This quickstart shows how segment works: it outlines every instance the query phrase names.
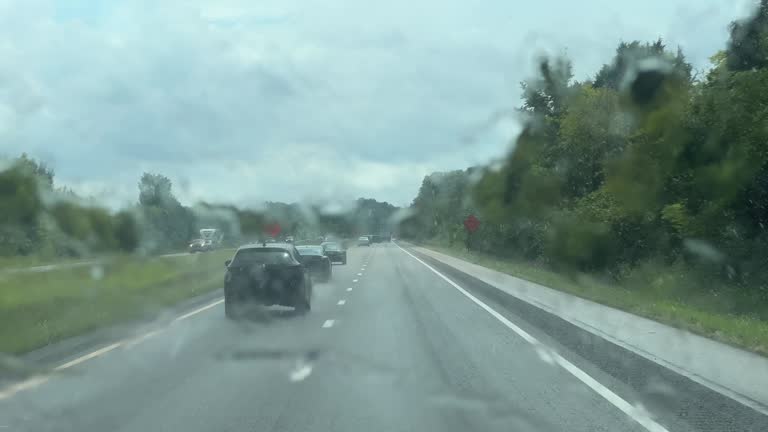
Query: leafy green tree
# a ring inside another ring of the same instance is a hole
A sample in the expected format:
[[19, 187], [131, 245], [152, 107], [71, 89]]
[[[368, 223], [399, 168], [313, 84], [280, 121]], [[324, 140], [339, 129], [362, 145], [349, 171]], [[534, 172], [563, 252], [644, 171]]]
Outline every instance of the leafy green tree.
[[124, 210], [119, 212], [115, 215], [114, 228], [114, 237], [116, 242], [117, 250], [124, 252], [134, 252], [139, 246], [139, 229], [137, 225], [136, 218], [133, 213]]
[[170, 179], [160, 174], [144, 173], [139, 182], [139, 203], [143, 206], [166, 206], [179, 204], [172, 192], [172, 183]]
[[139, 212], [142, 223], [143, 237], [141, 244], [148, 251], [162, 251], [175, 249], [183, 247], [195, 234], [195, 217], [189, 208], [182, 206], [173, 194], [171, 180], [161, 174], [144, 173], [139, 182]]
[[37, 248], [39, 219], [44, 209], [40, 189], [41, 185], [34, 169], [30, 169], [30, 160], [25, 157], [21, 160], [10, 162], [10, 167], [0, 171], [0, 253], [5, 255], [30, 254]]

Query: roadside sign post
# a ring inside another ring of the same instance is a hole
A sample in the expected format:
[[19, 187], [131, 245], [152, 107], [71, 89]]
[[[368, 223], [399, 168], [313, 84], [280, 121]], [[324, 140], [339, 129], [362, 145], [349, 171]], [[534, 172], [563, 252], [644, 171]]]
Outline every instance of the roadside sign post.
[[467, 233], [465, 245], [468, 250], [471, 249], [472, 240], [471, 240], [474, 236], [474, 234], [480, 226], [480, 222], [478, 218], [471, 213], [464, 221], [464, 226]]

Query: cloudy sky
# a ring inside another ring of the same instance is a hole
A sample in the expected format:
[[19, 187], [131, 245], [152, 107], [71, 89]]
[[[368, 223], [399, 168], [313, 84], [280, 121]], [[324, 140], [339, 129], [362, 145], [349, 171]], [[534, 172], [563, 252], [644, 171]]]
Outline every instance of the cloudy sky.
[[489, 120], [519, 104], [519, 82], [532, 73], [534, 57], [542, 53], [566, 53], [574, 62], [577, 78], [586, 78], [608, 60], [620, 40], [665, 38], [670, 45], [680, 45], [696, 67], [706, 68], [708, 57], [726, 44], [728, 22], [748, 14], [750, 0], [648, 0], [641, 2], [598, 0], [479, 1], [405, 0], [0, 0], [0, 155], [13, 156], [25, 152], [54, 166], [58, 181], [115, 207], [136, 200], [138, 176], [145, 171], [161, 172], [173, 179], [177, 194], [186, 204], [201, 199], [250, 205], [266, 200], [294, 201], [304, 199], [371, 197], [401, 205], [409, 204], [426, 173], [487, 162], [503, 153], [517, 125]]

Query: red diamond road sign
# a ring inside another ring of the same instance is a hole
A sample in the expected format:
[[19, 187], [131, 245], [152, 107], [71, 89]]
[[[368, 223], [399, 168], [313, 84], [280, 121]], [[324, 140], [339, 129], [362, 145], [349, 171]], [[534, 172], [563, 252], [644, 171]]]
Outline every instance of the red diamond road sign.
[[464, 226], [467, 231], [471, 233], [475, 232], [479, 227], [480, 223], [479, 219], [474, 216], [475, 215], [469, 215], [464, 221]]

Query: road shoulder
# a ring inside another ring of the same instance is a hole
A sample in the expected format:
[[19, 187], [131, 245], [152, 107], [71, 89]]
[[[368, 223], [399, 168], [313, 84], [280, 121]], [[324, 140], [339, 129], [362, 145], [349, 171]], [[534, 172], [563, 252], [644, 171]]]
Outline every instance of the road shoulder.
[[669, 403], [680, 405], [689, 398], [692, 404], [698, 403], [700, 408], [711, 404], [717, 410], [727, 406], [734, 418], [744, 415], [758, 421], [765, 421], [767, 386], [759, 383], [767, 379], [768, 363], [762, 357], [639, 317], [598, 304], [423, 248], [405, 245], [412, 251], [447, 274], [486, 296], [555, 339], [565, 348], [597, 365], [603, 370], [625, 381], [634, 380], [631, 384], [639, 391], [649, 396], [653, 394], [650, 381], [653, 377], [663, 377], [675, 392], [683, 392]]

